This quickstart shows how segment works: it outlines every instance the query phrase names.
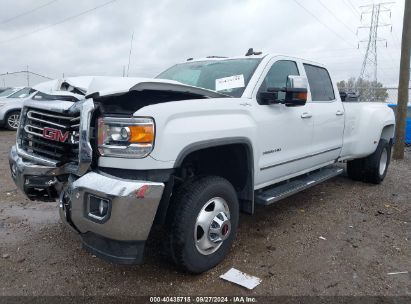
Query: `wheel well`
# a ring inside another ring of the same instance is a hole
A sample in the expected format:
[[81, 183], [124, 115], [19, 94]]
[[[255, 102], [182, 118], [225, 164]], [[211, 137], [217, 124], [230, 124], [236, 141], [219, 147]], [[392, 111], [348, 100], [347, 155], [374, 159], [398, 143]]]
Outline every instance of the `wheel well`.
[[394, 131], [395, 131], [394, 125], [388, 125], [384, 127], [381, 133], [381, 137], [379, 138], [387, 140], [389, 143], [392, 138], [393, 140], [394, 135]]
[[237, 193], [241, 210], [247, 213], [253, 213], [253, 159], [251, 147], [245, 143], [230, 143], [232, 144], [219, 145], [200, 149], [193, 151], [186, 155], [177, 170], [177, 177], [183, 181], [195, 176], [203, 175], [218, 176], [225, 178], [232, 184]]
[[7, 126], [7, 120], [9, 115], [14, 112], [18, 112], [21, 113], [21, 109], [19, 108], [14, 108], [16, 109], [11, 109], [7, 110], [3, 116], [3, 120], [2, 127]]
[[6, 119], [9, 114], [13, 112], [17, 112], [21, 113], [21, 109], [19, 108], [14, 108], [16, 109], [11, 109], [7, 110], [5, 114], [4, 115], [4, 119]]
[[181, 186], [189, 179], [201, 175], [210, 175], [223, 177], [231, 183], [236, 191], [240, 205], [240, 210], [245, 213], [253, 214], [254, 210], [254, 171], [253, 152], [251, 143], [245, 138], [234, 138], [230, 139], [218, 140], [200, 142], [183, 149], [175, 164], [174, 172], [166, 183], [162, 198], [156, 215], [155, 224], [160, 226], [164, 224], [169, 216], [172, 203], [172, 196], [176, 194]]
[[21, 112], [21, 108], [13, 108], [15, 109], [11, 109], [7, 110], [6, 114], [4, 115], [7, 115], [12, 112]]

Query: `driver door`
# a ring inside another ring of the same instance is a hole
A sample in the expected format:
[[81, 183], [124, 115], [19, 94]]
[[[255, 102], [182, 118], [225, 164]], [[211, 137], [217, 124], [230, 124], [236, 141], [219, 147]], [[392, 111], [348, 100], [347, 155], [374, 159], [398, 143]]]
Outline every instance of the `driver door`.
[[[259, 148], [258, 174], [256, 174], [256, 182], [257, 188], [262, 188], [271, 184], [288, 178], [292, 175], [296, 175], [300, 172], [310, 168], [308, 157], [312, 152], [313, 122], [309, 103], [303, 106], [288, 107], [283, 104], [258, 105], [257, 117]], [[300, 75], [300, 71], [296, 62], [291, 60], [277, 60], [272, 64], [259, 89], [258, 92], [263, 92], [270, 88], [279, 88], [286, 87], [287, 77], [290, 75]], [[259, 95], [257, 92], [257, 101], [259, 101]]]

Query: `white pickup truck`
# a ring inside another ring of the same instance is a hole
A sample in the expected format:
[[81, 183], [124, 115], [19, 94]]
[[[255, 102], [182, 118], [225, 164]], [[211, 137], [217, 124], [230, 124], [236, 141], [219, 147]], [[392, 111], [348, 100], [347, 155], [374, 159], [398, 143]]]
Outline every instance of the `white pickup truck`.
[[210, 57], [177, 64], [153, 79], [101, 77], [92, 78], [84, 99], [77, 102], [63, 101], [45, 102], [31, 99], [25, 103], [15, 145], [9, 155], [11, 174], [17, 185], [31, 200], [58, 201], [61, 218], [81, 236], [84, 247], [98, 256], [118, 263], [129, 264], [142, 262], [145, 243], [154, 224], [163, 227], [163, 245], [174, 261], [188, 272], [201, 273], [217, 265], [228, 253], [236, 235], [240, 211], [253, 215], [255, 205], [267, 205], [342, 173], [341, 163], [347, 162], [348, 177], [360, 181], [378, 184], [384, 179], [389, 165], [395, 122], [393, 111], [385, 105], [376, 103], [342, 103], [336, 86], [325, 67], [321, 64], [286, 56], [258, 54], [250, 50], [246, 56], [231, 58]]

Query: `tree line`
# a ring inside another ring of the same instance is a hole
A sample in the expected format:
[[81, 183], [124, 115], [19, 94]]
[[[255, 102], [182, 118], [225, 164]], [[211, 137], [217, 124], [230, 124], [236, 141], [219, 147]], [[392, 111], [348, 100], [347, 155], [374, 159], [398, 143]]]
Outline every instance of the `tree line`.
[[373, 81], [367, 80], [361, 78], [357, 79], [352, 77], [346, 81], [344, 80], [337, 82], [337, 86], [340, 92], [349, 93], [357, 93], [359, 101], [372, 101], [385, 102], [388, 98], [388, 93], [387, 89], [383, 87], [383, 84], [377, 81]]

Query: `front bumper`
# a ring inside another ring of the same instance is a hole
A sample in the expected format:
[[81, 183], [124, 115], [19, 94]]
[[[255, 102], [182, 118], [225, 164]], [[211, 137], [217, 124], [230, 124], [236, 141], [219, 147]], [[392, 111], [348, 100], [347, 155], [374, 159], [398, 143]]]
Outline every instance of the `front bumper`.
[[[9, 160], [13, 179], [18, 187], [32, 199], [48, 200], [55, 199], [58, 195], [60, 204], [59, 212], [61, 218], [81, 235], [84, 247], [99, 256], [117, 263], [129, 264], [140, 263], [143, 256], [144, 244], [147, 239], [163, 193], [164, 187], [163, 183], [144, 181], [138, 181], [122, 179], [102, 173], [90, 172], [80, 177], [72, 175], [63, 177], [57, 168], [42, 166], [26, 161], [19, 156], [15, 147], [10, 151]], [[97, 201], [97, 203], [103, 201], [106, 207], [102, 208], [104, 216], [96, 216], [96, 209], [91, 206]]]
[[11, 171], [11, 175], [17, 187], [25, 193], [31, 200], [54, 201], [59, 192], [61, 192], [64, 184], [63, 180], [58, 178], [62, 173], [60, 168], [56, 167], [40, 165], [24, 160], [18, 153], [16, 146], [13, 146], [9, 154], [9, 162]]

